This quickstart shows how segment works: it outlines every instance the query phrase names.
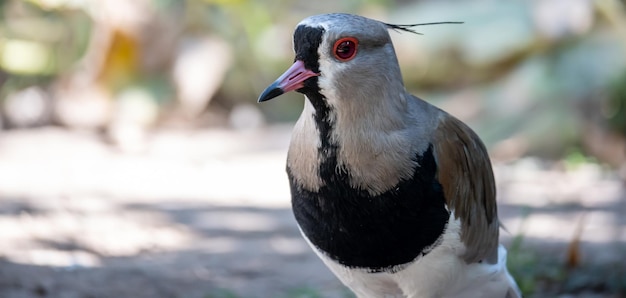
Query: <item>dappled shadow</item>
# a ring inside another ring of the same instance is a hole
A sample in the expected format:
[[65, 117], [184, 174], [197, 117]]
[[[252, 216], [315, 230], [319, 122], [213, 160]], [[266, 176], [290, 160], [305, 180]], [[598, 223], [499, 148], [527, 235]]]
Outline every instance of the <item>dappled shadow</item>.
[[[0, 263], [0, 291], [1, 297], [170, 297], [206, 297], [218, 293], [235, 293], [242, 297], [276, 297], [301, 288], [314, 288], [325, 297], [345, 297], [346, 290], [330, 273], [313, 253], [301, 237], [289, 208], [272, 208], [224, 206], [194, 202], [190, 203], [180, 200], [120, 204], [107, 210], [87, 213], [50, 210], [42, 213], [19, 213], [37, 221], [62, 212], [67, 222], [86, 225], [63, 231], [62, 227], [50, 226], [51, 232], [22, 238], [25, 242], [24, 251], [9, 253], [17, 247], [3, 249], [10, 257]], [[137, 233], [154, 234], [159, 239], [158, 227], [166, 226], [180, 232], [179, 243], [172, 245], [166, 240], [131, 239]], [[128, 248], [98, 241], [93, 237], [133, 243], [136, 247]], [[138, 231], [124, 230], [124, 221], [135, 221]], [[91, 226], [83, 221], [84, 216], [91, 217], [90, 222], [96, 222], [98, 217], [103, 218], [103, 223]], [[120, 222], [107, 226], [107, 217], [112, 215]], [[5, 215], [17, 221], [17, 216]], [[39, 263], [47, 266], [30, 265]], [[5, 201], [0, 198], [0, 206]]]
[[[266, 208], [247, 206], [226, 206], [180, 200], [124, 203], [109, 211], [116, 214], [120, 220], [129, 220], [151, 225], [175, 227], [186, 235], [178, 246], [161, 246], [158, 241], [125, 255], [90, 242], [87, 235], [76, 234], [71, 237], [48, 238], [33, 237], [31, 250], [55, 251], [76, 262], [51, 266], [37, 266], [11, 260], [0, 261], [0, 292], [3, 297], [64, 297], [68, 296], [87, 297], [208, 297], [216, 293], [235, 293], [242, 297], [279, 297], [296, 288], [313, 288], [325, 297], [344, 297], [347, 291], [329, 272], [308, 247], [301, 237], [289, 208]], [[509, 261], [512, 273], [531, 291], [540, 290], [546, 294], [573, 293], [617, 293], [622, 285], [613, 278], [624, 272], [625, 264], [614, 258], [592, 253], [615, 254], [626, 251], [626, 244], [582, 241], [580, 247], [582, 252], [580, 264], [575, 268], [568, 268], [566, 264], [569, 242], [557, 239], [535, 237], [515, 231], [511, 234], [503, 232], [503, 240], [509, 248]], [[500, 204], [503, 222], [525, 218], [532, 218], [532, 214], [550, 214], [554, 216], [564, 216], [581, 211], [605, 211], [616, 210], [611, 204], [589, 207], [571, 204], [530, 207], [517, 204]], [[124, 241], [128, 237], [123, 230], [100, 230], [104, 238], [110, 233], [119, 236], [118, 241]], [[92, 264], [80, 263], [85, 254], [98, 259]], [[33, 213], [28, 216], [46, 216], [46, 213]], [[598, 272], [604, 272], [607, 278], [598, 278]], [[104, 216], [99, 211], [88, 216]], [[90, 234], [99, 232], [87, 230]], [[78, 214], [65, 214], [71, 217]]]
[[238, 237], [268, 237], [276, 235], [294, 237], [299, 237], [300, 233], [294, 228], [296, 223], [289, 208], [268, 208], [237, 206], [218, 206], [210, 204], [182, 204], [174, 200], [159, 204], [129, 204], [123, 207], [132, 210], [139, 210], [165, 213], [174, 222], [185, 225], [196, 232], [208, 237], [228, 235], [234, 235]]
[[[6, 261], [0, 261], [0, 293], [2, 297], [95, 297], [101, 298], [128, 297], [146, 298], [157, 297], [209, 297], [219, 286], [209, 279], [199, 279], [193, 276], [174, 274], [163, 267], [120, 266], [106, 266], [95, 268], [61, 268], [23, 264]], [[133, 264], [133, 260], [128, 260]]]
[[44, 208], [31, 203], [25, 201], [23, 198], [16, 197], [14, 198], [3, 198], [0, 202], [0, 216], [14, 216], [22, 214], [36, 214], [44, 212]]

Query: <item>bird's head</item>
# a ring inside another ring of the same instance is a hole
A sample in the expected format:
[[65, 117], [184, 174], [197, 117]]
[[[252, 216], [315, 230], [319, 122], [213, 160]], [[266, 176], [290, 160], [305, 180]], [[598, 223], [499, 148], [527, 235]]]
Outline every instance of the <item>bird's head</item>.
[[[304, 94], [310, 99], [321, 97], [331, 99], [360, 97], [358, 93], [373, 95], [378, 86], [384, 85], [393, 88], [390, 84], [402, 84], [399, 67], [388, 31], [393, 26], [378, 21], [359, 16], [347, 14], [326, 14], [309, 17], [305, 19], [297, 25], [294, 34], [293, 44], [295, 53], [295, 63], [260, 95], [258, 102], [267, 101], [289, 91], [296, 91]], [[383, 85], [381, 80], [386, 81]]]
[[[305, 19], [296, 26], [293, 38], [295, 57], [293, 65], [262, 93], [257, 101], [261, 102], [269, 100], [290, 91], [296, 91], [304, 94], [312, 101], [324, 99], [328, 101], [344, 101], [359, 100], [361, 104], [368, 100], [376, 101], [381, 98], [398, 97], [398, 90], [404, 90], [399, 66], [389, 33], [389, 29], [420, 34], [409, 28], [415, 26], [448, 23], [454, 22], [429, 23], [405, 25], [390, 24], [356, 15], [336, 13], [312, 16]], [[330, 102], [331, 105], [341, 104]]]

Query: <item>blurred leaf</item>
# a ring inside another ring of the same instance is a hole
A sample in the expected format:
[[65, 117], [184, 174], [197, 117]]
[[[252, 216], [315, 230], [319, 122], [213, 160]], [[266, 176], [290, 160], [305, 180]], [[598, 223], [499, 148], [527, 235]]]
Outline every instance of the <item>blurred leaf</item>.
[[52, 64], [52, 50], [50, 46], [42, 43], [32, 41], [16, 39], [5, 39], [1, 44], [1, 57], [0, 66], [9, 72], [19, 74], [29, 74], [33, 75], [40, 74], [49, 74], [53, 71]]
[[105, 60], [98, 74], [98, 80], [105, 85], [117, 90], [129, 84], [134, 80], [138, 74], [138, 61], [140, 53], [139, 44], [135, 36], [130, 35], [118, 30], [114, 30], [111, 37], [111, 41], [107, 48], [101, 50], [105, 50]]
[[613, 129], [619, 132], [623, 135], [626, 135], [626, 83], [626, 69], [622, 74], [613, 81], [608, 92], [609, 94], [608, 105], [603, 112], [604, 116], [608, 119], [609, 123]]
[[578, 148], [570, 148], [566, 154], [564, 159], [567, 170], [573, 170], [585, 164], [598, 162], [595, 159], [586, 155]]

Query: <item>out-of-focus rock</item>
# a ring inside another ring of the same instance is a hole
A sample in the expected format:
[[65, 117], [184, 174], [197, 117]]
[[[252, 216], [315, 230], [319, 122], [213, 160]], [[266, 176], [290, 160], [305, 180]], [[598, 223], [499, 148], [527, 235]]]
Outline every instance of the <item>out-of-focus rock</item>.
[[21, 128], [32, 127], [49, 124], [52, 119], [52, 105], [51, 100], [47, 93], [38, 86], [32, 86], [9, 94], [2, 102], [2, 107], [6, 117], [9, 126]]
[[108, 136], [121, 150], [128, 152], [138, 152], [143, 150], [146, 143], [146, 132], [156, 121], [159, 114], [159, 110], [156, 101], [153, 97], [147, 90], [139, 88], [131, 88], [120, 93], [115, 100], [114, 108], [111, 120], [107, 130]]
[[238, 130], [246, 130], [257, 129], [265, 124], [265, 120], [264, 116], [260, 110], [256, 105], [250, 104], [241, 104], [234, 107], [230, 113], [229, 120], [230, 125], [234, 128]]
[[83, 129], [96, 129], [104, 127], [110, 119], [111, 115], [111, 101], [109, 93], [102, 89], [95, 86], [80, 86], [72, 85], [72, 87], [64, 87], [64, 83], [60, 82], [56, 87], [54, 106], [54, 114], [57, 122], [68, 127]]
[[177, 88], [178, 98], [180, 106], [185, 117], [193, 119], [199, 116], [206, 108], [211, 99], [221, 86], [227, 71], [229, 70], [232, 64], [233, 57], [232, 50], [229, 44], [221, 38], [215, 37], [200, 37], [196, 38], [190, 37], [184, 40], [180, 45], [177, 52], [172, 72], [172, 76]]
[[537, 30], [541, 36], [550, 39], [555, 40], [575, 35], [581, 35], [588, 32], [591, 28], [594, 20], [594, 8], [591, 0], [552, 0], [548, 1], [537, 0], [528, 2], [532, 2], [532, 16]]

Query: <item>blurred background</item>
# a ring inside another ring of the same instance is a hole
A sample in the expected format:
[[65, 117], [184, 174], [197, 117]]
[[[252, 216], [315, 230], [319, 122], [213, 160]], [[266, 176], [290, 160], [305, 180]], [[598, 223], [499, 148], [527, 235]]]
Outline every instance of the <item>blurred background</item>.
[[444, 1], [364, 0], [336, 1], [266, 0], [0, 0], [0, 297], [353, 297], [322, 264], [302, 240], [291, 215], [284, 161], [292, 125], [302, 109], [303, 97], [295, 93], [256, 105], [257, 95], [292, 63], [291, 34], [297, 22], [309, 15], [330, 12], [350, 12], [398, 24], [463, 20], [463, 24], [417, 27], [423, 35], [391, 32], [408, 90], [469, 123], [485, 141], [492, 156], [498, 184], [502, 238], [509, 251], [509, 267], [527, 297], [626, 297], [626, 3], [622, 0]]

